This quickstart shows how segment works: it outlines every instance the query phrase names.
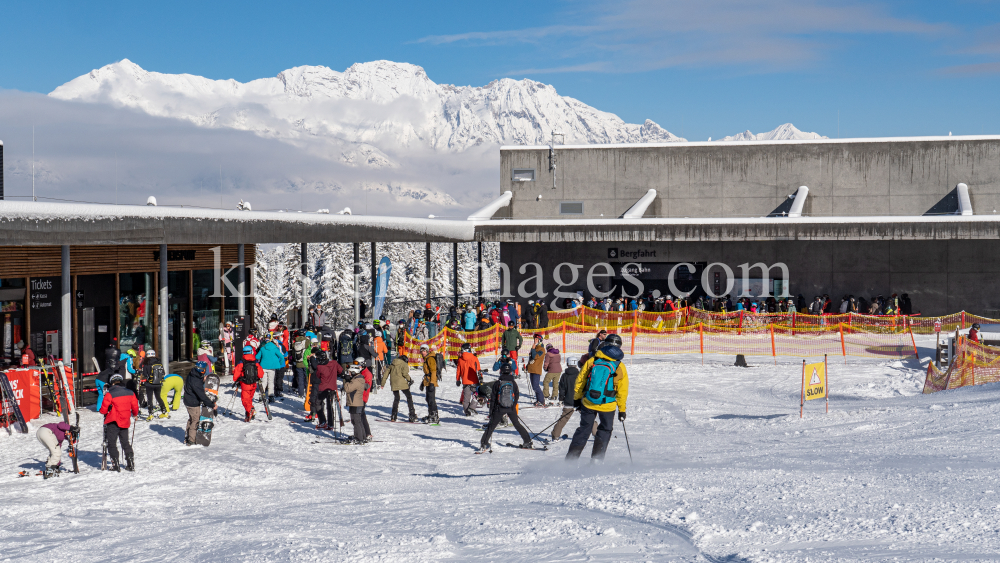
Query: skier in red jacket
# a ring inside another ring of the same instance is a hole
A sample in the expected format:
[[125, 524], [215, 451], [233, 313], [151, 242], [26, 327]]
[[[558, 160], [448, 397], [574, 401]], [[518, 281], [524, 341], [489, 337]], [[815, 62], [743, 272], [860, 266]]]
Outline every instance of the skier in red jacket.
[[139, 408], [136, 396], [132, 391], [124, 387], [124, 379], [122, 375], [117, 373], [111, 376], [109, 389], [106, 393], [99, 413], [105, 415], [104, 424], [105, 437], [112, 462], [111, 470], [120, 472], [119, 457], [117, 443], [120, 439], [122, 449], [126, 459], [126, 470], [134, 471], [133, 451], [128, 439], [128, 430], [132, 418], [137, 417], [139, 413]]
[[233, 374], [233, 379], [234, 383], [239, 383], [241, 390], [241, 401], [245, 411], [245, 423], [253, 419], [255, 415], [255, 411], [253, 407], [253, 396], [256, 391], [258, 382], [264, 375], [263, 369], [256, 360], [254, 349], [250, 346], [244, 346], [243, 351], [243, 361], [235, 367]]

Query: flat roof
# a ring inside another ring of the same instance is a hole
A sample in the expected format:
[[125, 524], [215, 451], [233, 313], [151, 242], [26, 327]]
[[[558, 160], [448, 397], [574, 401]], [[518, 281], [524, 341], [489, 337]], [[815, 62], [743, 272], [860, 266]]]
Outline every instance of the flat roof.
[[865, 240], [949, 240], [1000, 239], [1000, 215], [895, 216], [851, 217], [665, 218], [631, 219], [604, 218], [582, 219], [537, 219], [469, 221], [402, 217], [332, 215], [319, 213], [261, 212], [179, 207], [0, 201], [0, 245], [165, 244], [255, 244], [301, 242], [503, 242], [682, 241]]
[[[881, 143], [906, 142], [981, 141], [986, 140], [1000, 141], [1000, 135], [976, 135], [954, 136], [889, 137], [821, 139], [783, 140], [725, 141], [697, 141], [654, 143], [625, 143], [603, 144], [569, 145], [555, 145], [559, 150], [575, 149], [652, 148], [713, 147], [781, 145]], [[549, 150], [549, 145], [505, 145], [500, 147], [500, 151], [530, 150]]]

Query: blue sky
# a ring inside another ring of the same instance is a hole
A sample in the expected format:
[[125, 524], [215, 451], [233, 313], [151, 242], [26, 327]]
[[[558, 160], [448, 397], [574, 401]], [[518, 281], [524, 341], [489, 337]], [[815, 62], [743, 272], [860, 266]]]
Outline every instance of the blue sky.
[[558, 91], [635, 123], [650, 118], [677, 134], [697, 141], [750, 129], [757, 133], [789, 120], [802, 129], [834, 137], [839, 136], [865, 136], [1000, 133], [1000, 2], [987, 0], [950, 2], [829, 2], [817, 0], [705, 0], [697, 2], [631, 0], [608, 3], [581, 1], [525, 2], [185, 2], [7, 2], [1, 22], [0, 88], [44, 93], [80, 74], [126, 57], [149, 70], [245, 80], [274, 75], [287, 68], [308, 63], [341, 70], [353, 63], [385, 58], [422, 65], [435, 82], [480, 85], [500, 77], [529, 78], [555, 85]]

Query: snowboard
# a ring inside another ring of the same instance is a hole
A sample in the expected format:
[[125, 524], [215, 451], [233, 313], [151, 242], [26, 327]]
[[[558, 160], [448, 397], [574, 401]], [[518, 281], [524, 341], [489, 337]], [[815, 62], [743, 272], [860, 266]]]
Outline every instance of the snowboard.
[[[195, 443], [206, 447], [210, 445], [214, 426], [214, 409], [202, 405], [196, 433]], [[206, 377], [204, 386], [207, 395], [213, 403], [217, 403], [220, 384], [220, 379], [216, 374], [211, 374]]]

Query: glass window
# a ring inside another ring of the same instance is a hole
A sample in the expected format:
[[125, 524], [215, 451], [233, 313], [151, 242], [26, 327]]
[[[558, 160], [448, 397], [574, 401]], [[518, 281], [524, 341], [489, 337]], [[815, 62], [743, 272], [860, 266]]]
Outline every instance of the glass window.
[[153, 316], [152, 303], [149, 298], [154, 290], [153, 285], [153, 273], [126, 273], [119, 275], [119, 299], [120, 319], [119, 348], [125, 350], [129, 348], [144, 349], [149, 335], [149, 327], [153, 326]]
[[218, 349], [220, 314], [220, 297], [212, 297], [214, 290], [213, 269], [193, 270], [193, 316], [194, 327], [198, 329], [199, 335], [203, 342], [207, 341], [212, 343], [214, 349]]
[[560, 214], [569, 214], [574, 215], [583, 214], [583, 202], [560, 202]]

